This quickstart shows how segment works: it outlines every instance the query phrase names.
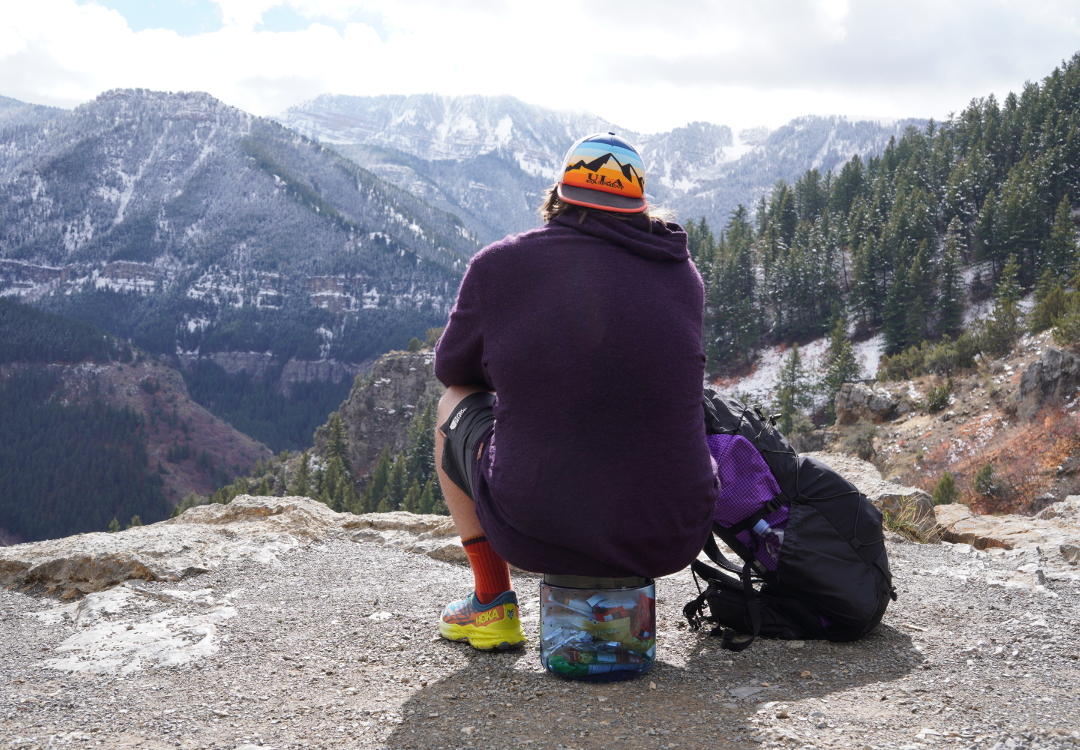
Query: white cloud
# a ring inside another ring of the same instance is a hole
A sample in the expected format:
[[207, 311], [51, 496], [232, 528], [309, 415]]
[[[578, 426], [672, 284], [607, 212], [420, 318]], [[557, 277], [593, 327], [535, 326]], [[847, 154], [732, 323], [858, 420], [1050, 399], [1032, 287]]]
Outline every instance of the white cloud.
[[[24, 100], [71, 106], [115, 86], [205, 91], [256, 114], [272, 114], [319, 93], [371, 94], [420, 92], [511, 94], [528, 101], [565, 109], [587, 109], [627, 127], [643, 131], [667, 129], [696, 119], [737, 125], [778, 124], [800, 114], [827, 113], [891, 116], [942, 116], [965, 105], [973, 97], [1019, 89], [1026, 80], [1039, 80], [1080, 48], [1080, 24], [1074, 4], [1052, 0], [911, 0], [903, 3], [857, 0], [780, 1], [688, 0], [662, 10], [651, 0], [569, 0], [560, 4], [497, 0], [218, 0], [225, 26], [214, 32], [184, 37], [163, 28], [133, 32], [118, 12], [70, 0], [9, 3], [0, 20], [0, 93]], [[284, 11], [293, 15], [298, 31], [273, 32], [259, 26], [265, 14]]]

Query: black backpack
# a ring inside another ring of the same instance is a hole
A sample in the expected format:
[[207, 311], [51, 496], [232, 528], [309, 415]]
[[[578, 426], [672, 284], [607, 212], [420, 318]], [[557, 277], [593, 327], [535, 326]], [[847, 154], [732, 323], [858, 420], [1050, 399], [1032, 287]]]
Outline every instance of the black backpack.
[[[756, 482], [757, 493], [767, 484], [777, 494], [746, 516], [732, 523], [732, 510], [719, 501], [712, 532], [743, 559], [741, 567], [725, 558], [711, 534], [703, 550], [709, 558], [733, 576], [696, 559], [691, 566], [700, 595], [684, 607], [684, 614], [695, 631], [706, 622], [714, 624], [711, 634], [722, 636], [721, 647], [738, 652], [752, 645], [754, 638], [856, 640], [866, 635], [881, 621], [890, 599], [896, 600], [884, 543], [881, 512], [854, 486], [830, 468], [813, 459], [799, 456], [775, 427], [775, 418], [767, 418], [758, 406], [752, 408], [710, 389], [705, 389], [704, 406], [707, 435], [724, 436], [734, 448], [743, 447], [743, 461], [727, 468], [729, 489], [747, 486], [743, 482]], [[764, 538], [752, 529], [764, 518], [783, 530], [782, 543], [771, 548], [772, 557], [764, 553]], [[736, 642], [735, 634], [748, 634], [751, 638]], [[757, 451], [747, 451], [743, 438]], [[730, 482], [734, 470], [737, 483]], [[707, 584], [703, 591], [699, 578]]]

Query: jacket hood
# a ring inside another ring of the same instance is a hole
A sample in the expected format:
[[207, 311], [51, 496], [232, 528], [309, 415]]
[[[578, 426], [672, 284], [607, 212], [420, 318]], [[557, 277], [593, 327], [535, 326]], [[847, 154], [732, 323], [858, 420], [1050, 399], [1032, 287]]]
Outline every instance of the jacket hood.
[[626, 218], [618, 218], [599, 212], [588, 212], [584, 221], [580, 221], [580, 215], [576, 211], [553, 218], [551, 223], [570, 228], [623, 247], [649, 260], [675, 262], [689, 260], [686, 232], [677, 224], [648, 219], [644, 214], [631, 215]]

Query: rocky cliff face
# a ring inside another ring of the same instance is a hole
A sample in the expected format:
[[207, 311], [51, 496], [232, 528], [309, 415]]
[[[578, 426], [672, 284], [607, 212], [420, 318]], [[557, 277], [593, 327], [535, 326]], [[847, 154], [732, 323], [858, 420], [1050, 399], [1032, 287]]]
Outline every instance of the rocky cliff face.
[[1021, 376], [1016, 400], [1019, 404], [1018, 414], [1021, 418], [1029, 420], [1035, 417], [1039, 411], [1048, 406], [1060, 406], [1067, 401], [1073, 399], [1080, 383], [1080, 357], [1075, 352], [1063, 350], [1055, 347], [1047, 347], [1037, 360], [1030, 363]]
[[[407, 447], [409, 426], [414, 415], [428, 404], [437, 401], [445, 390], [434, 376], [434, 350], [425, 350], [418, 352], [392, 352], [379, 359], [365, 377], [357, 380], [349, 396], [338, 411], [345, 429], [355, 476], [362, 477], [370, 474], [381, 452], [388, 446], [392, 452], [400, 452]], [[329, 432], [325, 426], [317, 431], [315, 437], [316, 452], [323, 453]]]
[[[204, 357], [221, 367], [228, 375], [236, 375], [245, 371], [254, 378], [263, 379], [272, 374], [276, 376], [276, 390], [285, 395], [289, 394], [294, 383], [329, 382], [338, 383], [347, 378], [352, 379], [366, 370], [365, 363], [353, 363], [327, 359], [314, 360], [290, 359], [285, 361], [271, 354], [256, 352], [215, 352]], [[182, 368], [193, 368], [201, 358], [196, 355], [185, 354], [176, 357]]]

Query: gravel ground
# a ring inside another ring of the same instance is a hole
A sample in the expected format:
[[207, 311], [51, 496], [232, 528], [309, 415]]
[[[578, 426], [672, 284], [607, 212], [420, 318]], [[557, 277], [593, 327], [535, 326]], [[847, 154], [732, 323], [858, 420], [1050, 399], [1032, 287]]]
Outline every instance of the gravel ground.
[[[1017, 569], [1038, 564], [1038, 553], [987, 555], [961, 545], [918, 545], [891, 538], [890, 552], [900, 596], [874, 634], [857, 643], [759, 641], [741, 655], [719, 651], [716, 639], [685, 629], [680, 609], [696, 592], [688, 571], [658, 582], [658, 663], [651, 673], [636, 681], [604, 685], [568, 682], [543, 673], [538, 659], [536, 577], [515, 577], [530, 645], [520, 653], [488, 654], [437, 639], [434, 623], [445, 601], [463, 596], [472, 584], [468, 569], [377, 544], [333, 541], [281, 553], [279, 562], [240, 561], [178, 583], [144, 583], [76, 603], [0, 590], [0, 748], [298, 748], [739, 748], [743, 747], [840, 748], [1080, 748], [1080, 585], [1048, 578], [1042, 586], [1017, 585]], [[166, 649], [153, 639], [171, 626], [174, 639]], [[76, 639], [97, 633], [94, 649]]]

